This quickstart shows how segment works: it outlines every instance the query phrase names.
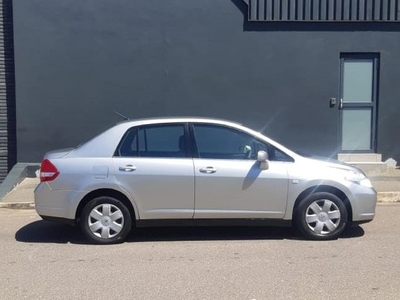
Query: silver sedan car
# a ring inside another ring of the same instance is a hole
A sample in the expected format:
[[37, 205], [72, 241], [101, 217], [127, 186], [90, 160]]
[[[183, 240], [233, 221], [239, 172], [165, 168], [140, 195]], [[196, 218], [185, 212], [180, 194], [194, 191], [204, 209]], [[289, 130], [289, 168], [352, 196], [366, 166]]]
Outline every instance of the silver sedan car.
[[294, 225], [306, 238], [318, 240], [335, 239], [341, 234], [347, 225], [368, 222], [374, 218], [377, 198], [376, 192], [362, 171], [348, 165], [302, 157], [263, 135], [239, 124], [227, 121], [202, 118], [159, 118], [127, 121], [120, 123], [77, 148], [47, 152], [41, 166], [40, 176], [41, 182], [35, 190], [36, 210], [43, 219], [69, 223], [79, 226], [90, 242], [104, 244], [123, 242], [134, 227], [181, 225], [185, 226], [196, 225]]

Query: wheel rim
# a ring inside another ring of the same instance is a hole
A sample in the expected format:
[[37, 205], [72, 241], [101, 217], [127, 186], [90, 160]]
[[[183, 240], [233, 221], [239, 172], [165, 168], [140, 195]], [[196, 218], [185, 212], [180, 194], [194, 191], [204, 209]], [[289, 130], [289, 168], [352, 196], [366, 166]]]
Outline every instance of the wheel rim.
[[321, 235], [326, 235], [334, 232], [339, 225], [341, 218], [341, 214], [339, 209], [337, 205], [333, 202], [327, 199], [324, 199], [315, 201], [309, 205], [306, 211], [305, 220], [309, 228], [315, 233]]
[[122, 212], [117, 206], [110, 204], [100, 204], [92, 209], [89, 215], [88, 219], [88, 223], [90, 231], [97, 237], [107, 239], [112, 238], [119, 234], [123, 228], [124, 224], [124, 217]]

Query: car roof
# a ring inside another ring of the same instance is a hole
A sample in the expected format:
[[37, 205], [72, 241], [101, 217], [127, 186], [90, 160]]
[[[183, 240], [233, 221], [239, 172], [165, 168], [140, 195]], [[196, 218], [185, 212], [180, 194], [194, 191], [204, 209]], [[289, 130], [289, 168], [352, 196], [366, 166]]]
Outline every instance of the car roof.
[[212, 118], [202, 117], [158, 117], [156, 118], [150, 118], [132, 119], [120, 122], [117, 124], [128, 124], [132, 126], [146, 125], [148, 124], [171, 123], [185, 123], [189, 122], [198, 123], [206, 123], [232, 125], [236, 125], [243, 126], [240, 123], [228, 120]]

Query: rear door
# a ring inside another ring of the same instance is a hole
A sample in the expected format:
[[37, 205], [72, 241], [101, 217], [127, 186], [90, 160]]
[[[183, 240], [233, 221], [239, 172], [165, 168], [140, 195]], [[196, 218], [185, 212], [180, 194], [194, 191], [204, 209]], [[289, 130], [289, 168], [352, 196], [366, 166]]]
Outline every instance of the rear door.
[[128, 130], [118, 148], [113, 159], [116, 179], [119, 185], [129, 193], [136, 203], [139, 210], [140, 219], [185, 219], [192, 218], [194, 214], [194, 175], [193, 160], [189, 155], [188, 147], [187, 124], [167, 124], [144, 126]]

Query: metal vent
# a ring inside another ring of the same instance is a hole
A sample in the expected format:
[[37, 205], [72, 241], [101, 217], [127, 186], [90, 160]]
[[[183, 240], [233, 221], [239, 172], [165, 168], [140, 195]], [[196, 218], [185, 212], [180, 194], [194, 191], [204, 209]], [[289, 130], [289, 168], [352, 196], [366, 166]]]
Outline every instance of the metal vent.
[[248, 15], [249, 21], [302, 21], [311, 22], [315, 21], [332, 22], [399, 22], [400, 18], [399, 7], [400, 0], [245, 0], [248, 4]]

